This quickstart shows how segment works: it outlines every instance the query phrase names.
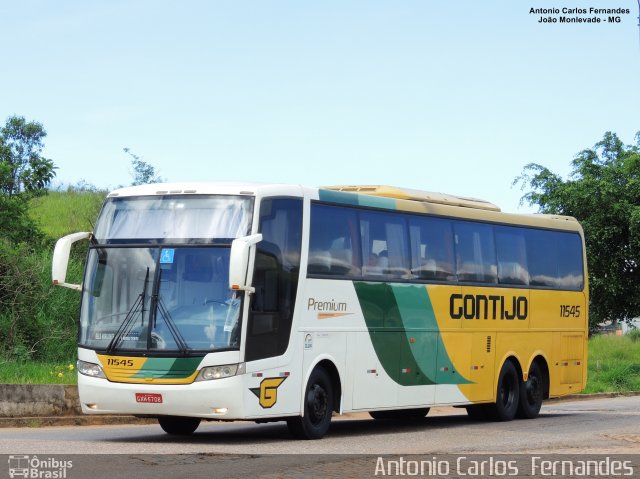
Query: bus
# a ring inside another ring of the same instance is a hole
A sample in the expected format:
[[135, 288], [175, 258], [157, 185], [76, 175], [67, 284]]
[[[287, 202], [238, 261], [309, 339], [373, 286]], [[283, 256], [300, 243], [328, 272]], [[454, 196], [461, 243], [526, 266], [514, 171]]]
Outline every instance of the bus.
[[[537, 417], [544, 399], [580, 392], [585, 386], [588, 330], [588, 291], [584, 237], [578, 221], [566, 216], [502, 213], [497, 206], [482, 200], [386, 186], [337, 186], [316, 188], [274, 184], [192, 183], [144, 185], [119, 189], [107, 195], [93, 232], [74, 233], [57, 241], [52, 266], [53, 283], [80, 291], [81, 299], [78, 341], [78, 389], [84, 414], [124, 414], [156, 418], [166, 434], [191, 435], [203, 420], [285, 421], [294, 437], [315, 440], [326, 435], [333, 415], [366, 411], [375, 419], [421, 419], [434, 406], [464, 407], [471, 418], [503, 421]], [[72, 245], [82, 239], [89, 242], [82, 284], [66, 283], [66, 271]]]

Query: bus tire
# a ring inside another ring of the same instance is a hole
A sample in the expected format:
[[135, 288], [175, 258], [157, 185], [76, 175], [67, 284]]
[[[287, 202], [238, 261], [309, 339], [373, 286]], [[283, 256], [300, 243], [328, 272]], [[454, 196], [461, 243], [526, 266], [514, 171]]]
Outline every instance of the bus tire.
[[520, 388], [520, 381], [518, 373], [514, 364], [510, 361], [506, 361], [503, 365], [499, 375], [496, 399], [495, 403], [488, 406], [487, 411], [490, 418], [497, 421], [509, 421], [515, 418], [518, 409]]
[[158, 418], [159, 426], [167, 433], [173, 435], [190, 435], [197, 429], [201, 421], [199, 418], [195, 418], [174, 416], [162, 416]]
[[538, 364], [534, 361], [529, 369], [527, 382], [520, 380], [520, 394], [517, 415], [519, 418], [530, 419], [536, 418], [539, 414], [543, 400], [545, 380], [544, 374]]
[[415, 409], [392, 410], [374, 411], [370, 411], [369, 414], [374, 420], [418, 420], [424, 418], [429, 412], [430, 408], [413, 408]]
[[326, 434], [330, 426], [333, 409], [333, 388], [330, 377], [324, 368], [319, 367], [314, 369], [309, 378], [305, 391], [303, 416], [292, 417], [287, 419], [287, 425], [292, 435], [297, 438], [302, 439], [320, 439]]

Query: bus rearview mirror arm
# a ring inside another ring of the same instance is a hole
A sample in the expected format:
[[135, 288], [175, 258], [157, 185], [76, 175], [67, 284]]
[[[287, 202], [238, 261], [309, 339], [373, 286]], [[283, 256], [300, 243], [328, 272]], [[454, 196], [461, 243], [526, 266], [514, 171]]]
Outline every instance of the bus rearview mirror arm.
[[54, 285], [62, 286], [68, 288], [79, 291], [82, 291], [82, 284], [72, 284], [66, 282], [66, 276], [68, 265], [71, 247], [76, 242], [82, 240], [90, 239], [92, 234], [89, 232], [80, 232], [71, 234], [59, 239], [56, 243], [52, 263], [52, 281]]
[[229, 288], [233, 291], [248, 291], [252, 293], [256, 290], [247, 282], [248, 274], [249, 258], [250, 248], [262, 240], [262, 233], [234, 239], [231, 246], [229, 272]]

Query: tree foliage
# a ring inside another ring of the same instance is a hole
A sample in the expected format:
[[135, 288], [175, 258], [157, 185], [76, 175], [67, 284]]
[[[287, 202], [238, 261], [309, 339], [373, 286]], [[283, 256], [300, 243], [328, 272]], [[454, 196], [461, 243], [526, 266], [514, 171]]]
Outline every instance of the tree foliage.
[[572, 171], [566, 180], [542, 165], [534, 163], [526, 165], [521, 176], [513, 183], [521, 183], [524, 190], [528, 189], [521, 202], [538, 206], [541, 213], [557, 214], [572, 216], [579, 220], [584, 229], [589, 272], [590, 294], [590, 326], [592, 330], [603, 321], [625, 321], [640, 316], [640, 132], [635, 136], [636, 145], [625, 145], [615, 133], [609, 132], [592, 148], [584, 150], [577, 154], [572, 163]]
[[[79, 296], [77, 292], [51, 285], [51, 275], [52, 247], [43, 247], [35, 248], [25, 243], [16, 244], [0, 237], [0, 360], [23, 361], [34, 359], [50, 361], [67, 360], [74, 357], [76, 337], [76, 320], [79, 308]], [[75, 280], [81, 277], [83, 261], [73, 255], [69, 265], [68, 275]]]
[[128, 148], [123, 148], [123, 151], [132, 157], [131, 163], [133, 170], [132, 175], [133, 179], [132, 186], [155, 183], [162, 183], [164, 180], [156, 171], [155, 167], [148, 163], [143, 161], [141, 157], [135, 154]]
[[41, 156], [46, 134], [42, 124], [33, 121], [27, 122], [24, 117], [12, 116], [6, 120], [5, 126], [0, 129], [0, 192], [10, 197], [16, 196], [23, 192], [40, 193], [47, 187], [55, 175], [55, 168], [52, 161]]
[[0, 129], [0, 359], [27, 359], [35, 357], [68, 357], [72, 351], [74, 326], [73, 319], [78, 304], [54, 290], [50, 280], [51, 247], [29, 214], [30, 201], [43, 193], [55, 175], [55, 167], [52, 161], [42, 156], [46, 134], [42, 124], [26, 120], [22, 117], [11, 116]]
[[0, 237], [4, 237], [15, 243], [39, 239], [38, 229], [28, 215], [28, 202], [30, 198], [42, 194], [55, 175], [55, 167], [52, 161], [43, 157], [41, 153], [44, 146], [44, 139], [47, 133], [39, 122], [27, 121], [24, 117], [12, 116], [6, 119], [6, 123], [0, 130]]

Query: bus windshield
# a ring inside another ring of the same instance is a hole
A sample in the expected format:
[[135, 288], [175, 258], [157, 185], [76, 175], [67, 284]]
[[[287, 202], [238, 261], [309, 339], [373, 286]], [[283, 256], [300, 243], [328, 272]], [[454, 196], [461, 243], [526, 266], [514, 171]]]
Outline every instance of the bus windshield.
[[94, 248], [90, 251], [81, 312], [80, 345], [105, 351], [158, 350], [182, 352], [239, 348], [239, 323], [240, 300], [233, 296], [228, 286], [229, 247], [183, 247], [161, 248], [120, 247], [116, 248]]
[[239, 349], [240, 298], [230, 291], [228, 284], [230, 245], [233, 238], [247, 235], [250, 225], [252, 202], [250, 198], [219, 197], [155, 198], [120, 198], [109, 202], [103, 208], [88, 257], [83, 288], [79, 342], [81, 346], [109, 353], [118, 352], [163, 352], [186, 355], [191, 352]]

